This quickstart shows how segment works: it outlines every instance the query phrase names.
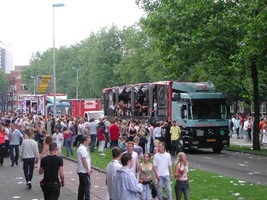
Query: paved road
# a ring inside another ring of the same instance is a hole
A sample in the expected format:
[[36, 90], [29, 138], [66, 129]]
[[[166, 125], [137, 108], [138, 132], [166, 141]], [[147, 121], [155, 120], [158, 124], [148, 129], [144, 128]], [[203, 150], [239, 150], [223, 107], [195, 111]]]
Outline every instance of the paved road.
[[[22, 166], [22, 162], [19, 162], [19, 166], [11, 167], [10, 164], [10, 160], [6, 158], [3, 166], [0, 166], [0, 200], [12, 200], [16, 199], [23, 200], [43, 200], [43, 194], [39, 185], [39, 181], [43, 178], [38, 173], [37, 167], [35, 169], [34, 176], [32, 182], [32, 189], [30, 190], [26, 189], [26, 184], [23, 173]], [[65, 180], [66, 186], [61, 188], [61, 192], [60, 199], [63, 200], [73, 200], [77, 199], [78, 183], [78, 176], [76, 173], [76, 163], [68, 160], [64, 159], [64, 168]], [[92, 184], [91, 195], [92, 199], [101, 199], [101, 200], [105, 199], [106, 194], [105, 177], [104, 173], [100, 173], [94, 169], [92, 177], [91, 175], [92, 180]]]
[[[240, 180], [263, 185], [267, 186], [267, 170], [266, 165], [267, 161], [267, 157], [259, 156], [252, 154], [237, 152], [223, 150], [220, 154], [215, 154], [210, 150], [203, 149], [198, 151], [192, 152], [187, 154], [187, 157], [192, 167], [219, 174], [236, 178]], [[246, 142], [241, 139], [236, 139], [234, 138], [230, 140], [232, 144], [251, 147], [252, 149], [252, 142]]]
[[[229, 176], [235, 177], [239, 179], [262, 184], [267, 186], [267, 167], [266, 169], [267, 158], [253, 155], [251, 154], [244, 154], [236, 152], [222, 151], [222, 154], [214, 154], [208, 151], [194, 154], [188, 154], [188, 156], [191, 166]], [[27, 190], [22, 168], [22, 162], [19, 162], [19, 166], [10, 167], [10, 160], [7, 157], [3, 166], [0, 166], [0, 199], [11, 200], [17, 199], [22, 200], [43, 200], [43, 195], [39, 183], [42, 177], [37, 172], [37, 168], [35, 168], [34, 177], [32, 181], [33, 186], [31, 190]], [[77, 199], [78, 183], [78, 177], [76, 173], [76, 163], [65, 159], [64, 161], [65, 187], [61, 187], [61, 194], [60, 199], [65, 200], [73, 200]], [[105, 200], [106, 194], [105, 175], [94, 170], [91, 177], [92, 181], [91, 194], [92, 199], [98, 199]], [[252, 143], [246, 143], [242, 140], [233, 139], [231, 143], [242, 145], [252, 146]], [[172, 160], [176, 160], [174, 156]]]

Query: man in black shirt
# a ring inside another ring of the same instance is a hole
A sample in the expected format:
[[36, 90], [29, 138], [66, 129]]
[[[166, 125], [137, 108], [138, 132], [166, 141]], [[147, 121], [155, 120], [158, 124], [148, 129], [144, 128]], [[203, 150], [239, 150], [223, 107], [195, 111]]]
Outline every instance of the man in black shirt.
[[[57, 156], [58, 152], [57, 144], [53, 142], [49, 146], [49, 148], [50, 154], [42, 159], [39, 171], [39, 175], [44, 174], [44, 178], [41, 182], [42, 190], [44, 194], [44, 199], [47, 200], [58, 200], [58, 199], [60, 195], [60, 187], [65, 185], [64, 184], [63, 164], [63, 160], [62, 157]], [[60, 175], [60, 179], [59, 181], [59, 177]]]

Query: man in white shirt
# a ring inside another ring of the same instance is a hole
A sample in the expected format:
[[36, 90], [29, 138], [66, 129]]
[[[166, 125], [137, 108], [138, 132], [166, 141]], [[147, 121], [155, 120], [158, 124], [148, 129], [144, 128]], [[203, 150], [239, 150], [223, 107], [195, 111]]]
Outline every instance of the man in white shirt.
[[139, 158], [137, 153], [134, 150], [134, 142], [132, 141], [128, 141], [126, 144], [126, 151], [123, 153], [131, 153], [132, 157], [133, 164], [130, 169], [130, 171], [131, 169], [136, 176], [137, 174], [137, 166], [138, 168], [140, 161], [139, 163]]
[[114, 182], [114, 178], [118, 169], [121, 169], [122, 165], [119, 162], [121, 158], [122, 154], [122, 150], [118, 147], [114, 147], [112, 150], [112, 154], [113, 160], [107, 165], [106, 170], [106, 182], [108, 189], [109, 199], [111, 200], [115, 200], [115, 189], [116, 187]]
[[58, 127], [57, 129], [56, 127], [55, 132], [52, 136], [53, 140], [57, 145], [59, 155], [61, 155], [63, 143], [64, 143], [64, 137], [62, 133], [60, 133]]
[[89, 123], [88, 126], [89, 133], [91, 138], [90, 151], [93, 152], [95, 151], [95, 148], [97, 136], [98, 123], [96, 122], [94, 118], [92, 118]]
[[251, 137], [252, 123], [251, 117], [249, 117], [244, 123], [244, 128], [246, 136], [246, 141], [249, 141], [247, 142], [251, 141]]
[[90, 155], [88, 151], [88, 145], [89, 145], [91, 141], [90, 136], [83, 136], [81, 142], [81, 144], [77, 150], [77, 172], [79, 177], [79, 181], [78, 196], [77, 200], [90, 200], [90, 193], [91, 183], [90, 176], [92, 172], [91, 167], [91, 159]]
[[159, 152], [154, 155], [153, 164], [157, 172], [158, 177], [156, 178], [159, 180], [158, 183], [158, 198], [159, 200], [163, 200], [163, 195], [162, 191], [163, 185], [165, 185], [167, 190], [167, 200], [172, 200], [172, 194], [171, 183], [170, 183], [172, 176], [173, 178], [172, 169], [172, 165], [171, 158], [170, 154], [166, 152], [165, 148], [165, 144], [164, 142], [160, 142], [158, 146], [158, 150]]
[[84, 134], [85, 128], [84, 121], [85, 120], [81, 119], [79, 121], [78, 127], [78, 131], [76, 139], [77, 145], [78, 148], [81, 143], [82, 138]]

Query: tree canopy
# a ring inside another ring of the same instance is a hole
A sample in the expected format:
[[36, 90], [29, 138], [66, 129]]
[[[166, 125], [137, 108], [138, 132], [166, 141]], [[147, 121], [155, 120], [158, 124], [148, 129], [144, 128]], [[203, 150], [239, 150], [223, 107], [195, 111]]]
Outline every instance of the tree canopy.
[[[263, 0], [252, 0], [248, 1], [242, 0], [207, 0], [203, 1], [195, 0], [138, 0], [137, 5], [146, 12], [146, 16], [140, 19], [139, 23], [120, 29], [114, 25], [100, 29], [98, 32], [92, 33], [84, 40], [70, 47], [61, 47], [56, 50], [57, 70], [57, 91], [67, 93], [70, 99], [75, 97], [76, 79], [74, 68], [79, 70], [79, 97], [101, 97], [103, 88], [119, 85], [162, 80], [211, 81], [217, 90], [223, 92], [231, 103], [242, 101], [255, 104], [255, 131], [257, 132], [259, 112], [259, 104], [266, 100], [266, 84], [267, 78], [266, 74], [267, 44], [267, 2]], [[32, 57], [30, 65], [24, 72], [24, 77], [30, 88], [32, 83], [28, 80], [30, 75], [43, 74], [52, 74], [52, 48], [42, 53], [38, 52]], [[259, 144], [255, 144], [255, 148], [259, 148]]]

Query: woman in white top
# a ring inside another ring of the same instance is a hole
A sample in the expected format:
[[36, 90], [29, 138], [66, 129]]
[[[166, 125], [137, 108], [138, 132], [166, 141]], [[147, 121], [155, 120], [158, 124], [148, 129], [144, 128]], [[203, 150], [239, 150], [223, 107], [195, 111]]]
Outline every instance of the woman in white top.
[[175, 186], [176, 200], [181, 200], [182, 196], [182, 194], [184, 194], [184, 198], [185, 200], [189, 200], [190, 198], [189, 180], [188, 173], [189, 172], [188, 161], [186, 160], [186, 156], [184, 152], [179, 152], [176, 159], [174, 177], [175, 175], [176, 181]]

